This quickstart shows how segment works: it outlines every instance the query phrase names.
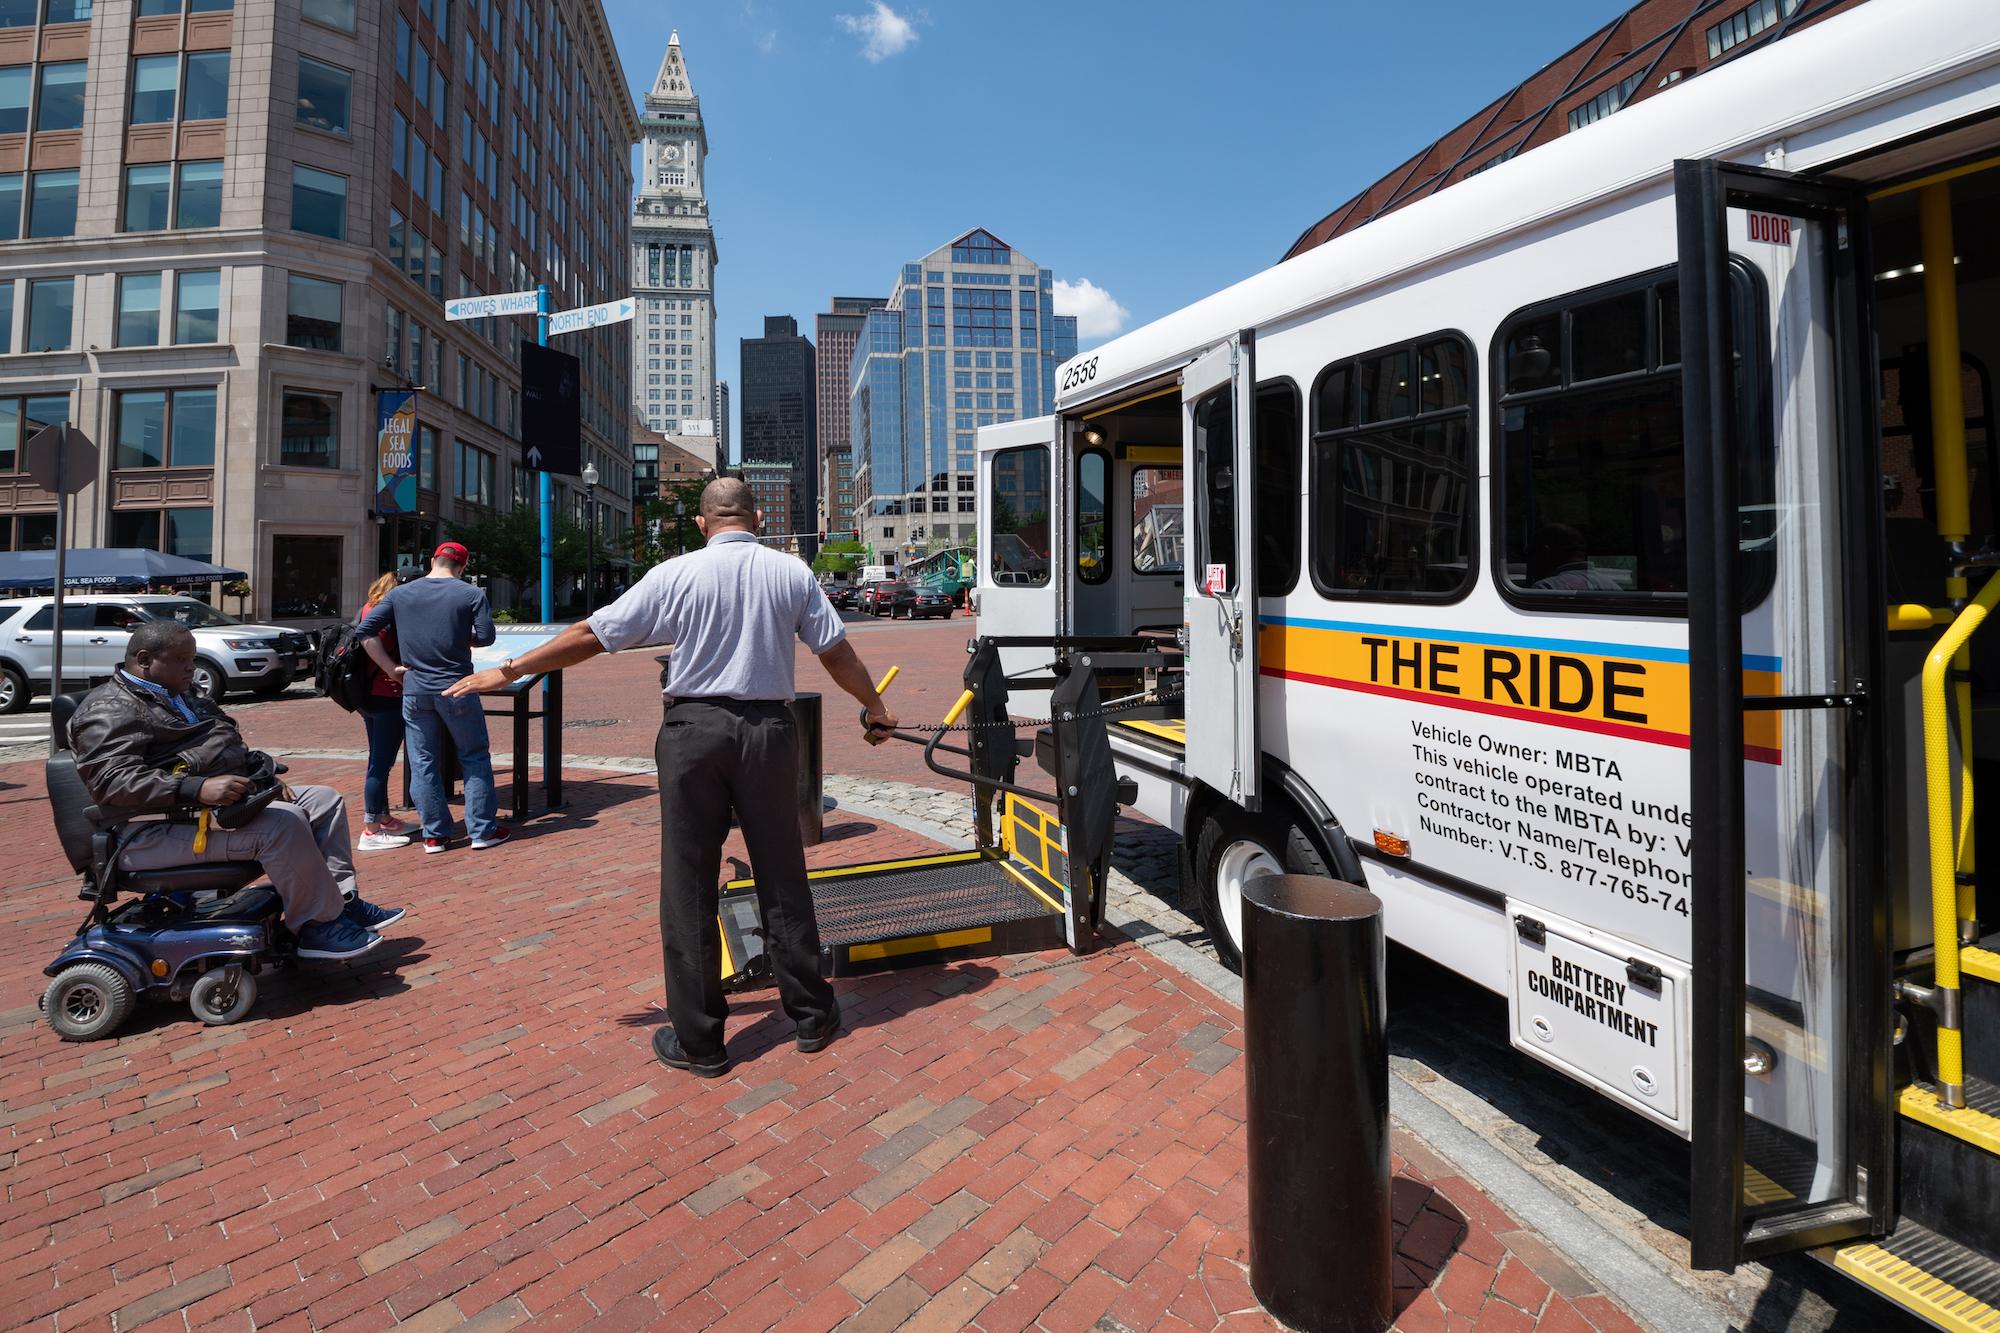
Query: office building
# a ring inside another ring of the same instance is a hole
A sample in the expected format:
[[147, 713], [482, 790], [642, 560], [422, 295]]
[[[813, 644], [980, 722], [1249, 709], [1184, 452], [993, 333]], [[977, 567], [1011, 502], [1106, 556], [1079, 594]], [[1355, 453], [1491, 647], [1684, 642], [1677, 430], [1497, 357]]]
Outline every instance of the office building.
[[815, 472], [817, 426], [814, 349], [812, 342], [798, 333], [796, 320], [789, 316], [766, 316], [763, 337], [741, 340], [739, 373], [742, 391], [739, 454], [747, 466], [751, 460], [790, 465], [787, 530], [805, 539], [808, 557], [816, 553], [817, 523]]
[[673, 32], [654, 83], [643, 102], [643, 174], [630, 219], [630, 264], [637, 311], [632, 327], [634, 399], [638, 420], [650, 429], [666, 434], [717, 435], [720, 412], [716, 379], [714, 273], [719, 260], [704, 188], [708, 142], [698, 96], [693, 91], [677, 31]]
[[851, 365], [849, 400], [856, 525], [878, 559], [902, 560], [929, 550], [974, 542], [974, 442], [977, 427], [1045, 414], [1053, 409], [1056, 366], [1076, 352], [1076, 319], [1053, 312], [1054, 275], [985, 230], [977, 228], [903, 267], [886, 306], [867, 312]]
[[778, 549], [799, 550], [806, 534], [792, 526], [791, 517], [797, 508], [795, 492], [796, 471], [789, 461], [745, 461], [736, 470], [751, 488], [756, 504], [762, 515], [759, 534], [767, 543]]
[[815, 329], [815, 364], [817, 404], [817, 517], [820, 531], [839, 532], [852, 530], [853, 493], [850, 445], [851, 421], [849, 402], [854, 347], [862, 334], [868, 310], [886, 305], [886, 297], [833, 297], [830, 311], [817, 315]]
[[[450, 524], [509, 506], [532, 488], [521, 462], [518, 341], [534, 333], [527, 317], [446, 322], [445, 298], [550, 285], [557, 309], [605, 301], [628, 291], [622, 236], [638, 122], [598, 0], [558, 0], [522, 20], [493, 3], [205, 0], [189, 4], [11, 4], [0, 8], [0, 180], [0, 547], [38, 547], [52, 540], [53, 499], [20, 474], [20, 443], [44, 423], [69, 419], [100, 445], [100, 468], [74, 501], [74, 544], [152, 547], [248, 571], [252, 617], [310, 621], [350, 613], [381, 570], [425, 556]], [[596, 495], [609, 538], [629, 524], [629, 353], [623, 329], [568, 335], [560, 346], [581, 357], [584, 450], [603, 476]], [[565, 478], [561, 503], [570, 510], [581, 485]]]

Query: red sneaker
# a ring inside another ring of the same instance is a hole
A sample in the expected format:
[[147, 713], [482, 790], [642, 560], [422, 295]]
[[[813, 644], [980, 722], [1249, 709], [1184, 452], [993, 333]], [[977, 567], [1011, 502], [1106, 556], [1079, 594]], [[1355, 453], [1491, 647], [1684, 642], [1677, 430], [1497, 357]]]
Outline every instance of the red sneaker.
[[423, 841], [425, 854], [440, 854], [449, 850], [449, 839], [426, 837]]
[[495, 825], [490, 833], [483, 838], [473, 838], [470, 845], [475, 850], [483, 850], [499, 846], [508, 841], [512, 835], [511, 827], [503, 823]]

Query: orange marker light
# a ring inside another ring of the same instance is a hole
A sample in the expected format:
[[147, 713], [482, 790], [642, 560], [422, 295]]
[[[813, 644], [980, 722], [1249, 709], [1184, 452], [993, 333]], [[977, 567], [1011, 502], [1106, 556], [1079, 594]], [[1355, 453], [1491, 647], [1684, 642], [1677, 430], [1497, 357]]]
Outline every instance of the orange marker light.
[[1407, 838], [1381, 829], [1376, 829], [1373, 834], [1374, 843], [1378, 850], [1387, 855], [1406, 859], [1410, 854], [1410, 846]]

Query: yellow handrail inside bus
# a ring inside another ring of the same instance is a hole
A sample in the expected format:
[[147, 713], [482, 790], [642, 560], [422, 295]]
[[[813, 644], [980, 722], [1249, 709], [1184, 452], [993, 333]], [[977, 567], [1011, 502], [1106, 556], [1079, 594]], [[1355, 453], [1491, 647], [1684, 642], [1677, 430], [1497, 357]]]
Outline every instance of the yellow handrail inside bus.
[[[1926, 657], [1922, 680], [1927, 819], [1929, 837], [1936, 986], [1941, 994], [1943, 1014], [1957, 1014], [1956, 993], [1960, 987], [1959, 956], [1961, 896], [1958, 881], [1962, 856], [1969, 856], [1969, 834], [1954, 828], [1949, 715], [1945, 686], [1948, 672], [2000, 598], [2000, 575], [1994, 576], [1955, 619]], [[1962, 1034], [1955, 1016], [1948, 1024], [1941, 1014], [1937, 1036], [1940, 1101], [1949, 1108], [1964, 1106]], [[1970, 754], [1970, 732], [1960, 732], [1961, 754]], [[1965, 805], [1970, 806], [1970, 786], [1964, 787]]]

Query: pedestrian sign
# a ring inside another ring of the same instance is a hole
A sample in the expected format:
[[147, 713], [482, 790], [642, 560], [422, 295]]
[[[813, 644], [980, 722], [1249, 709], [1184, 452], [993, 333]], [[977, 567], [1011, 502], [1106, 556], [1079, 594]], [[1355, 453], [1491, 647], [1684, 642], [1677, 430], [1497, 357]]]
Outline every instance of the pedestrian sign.
[[539, 313], [539, 292], [532, 290], [500, 294], [473, 296], [449, 300], [445, 304], [447, 322], [478, 318]]
[[570, 332], [590, 329], [618, 322], [630, 321], [635, 317], [636, 302], [630, 297], [615, 301], [558, 312], [550, 316], [548, 333], [551, 337]]

